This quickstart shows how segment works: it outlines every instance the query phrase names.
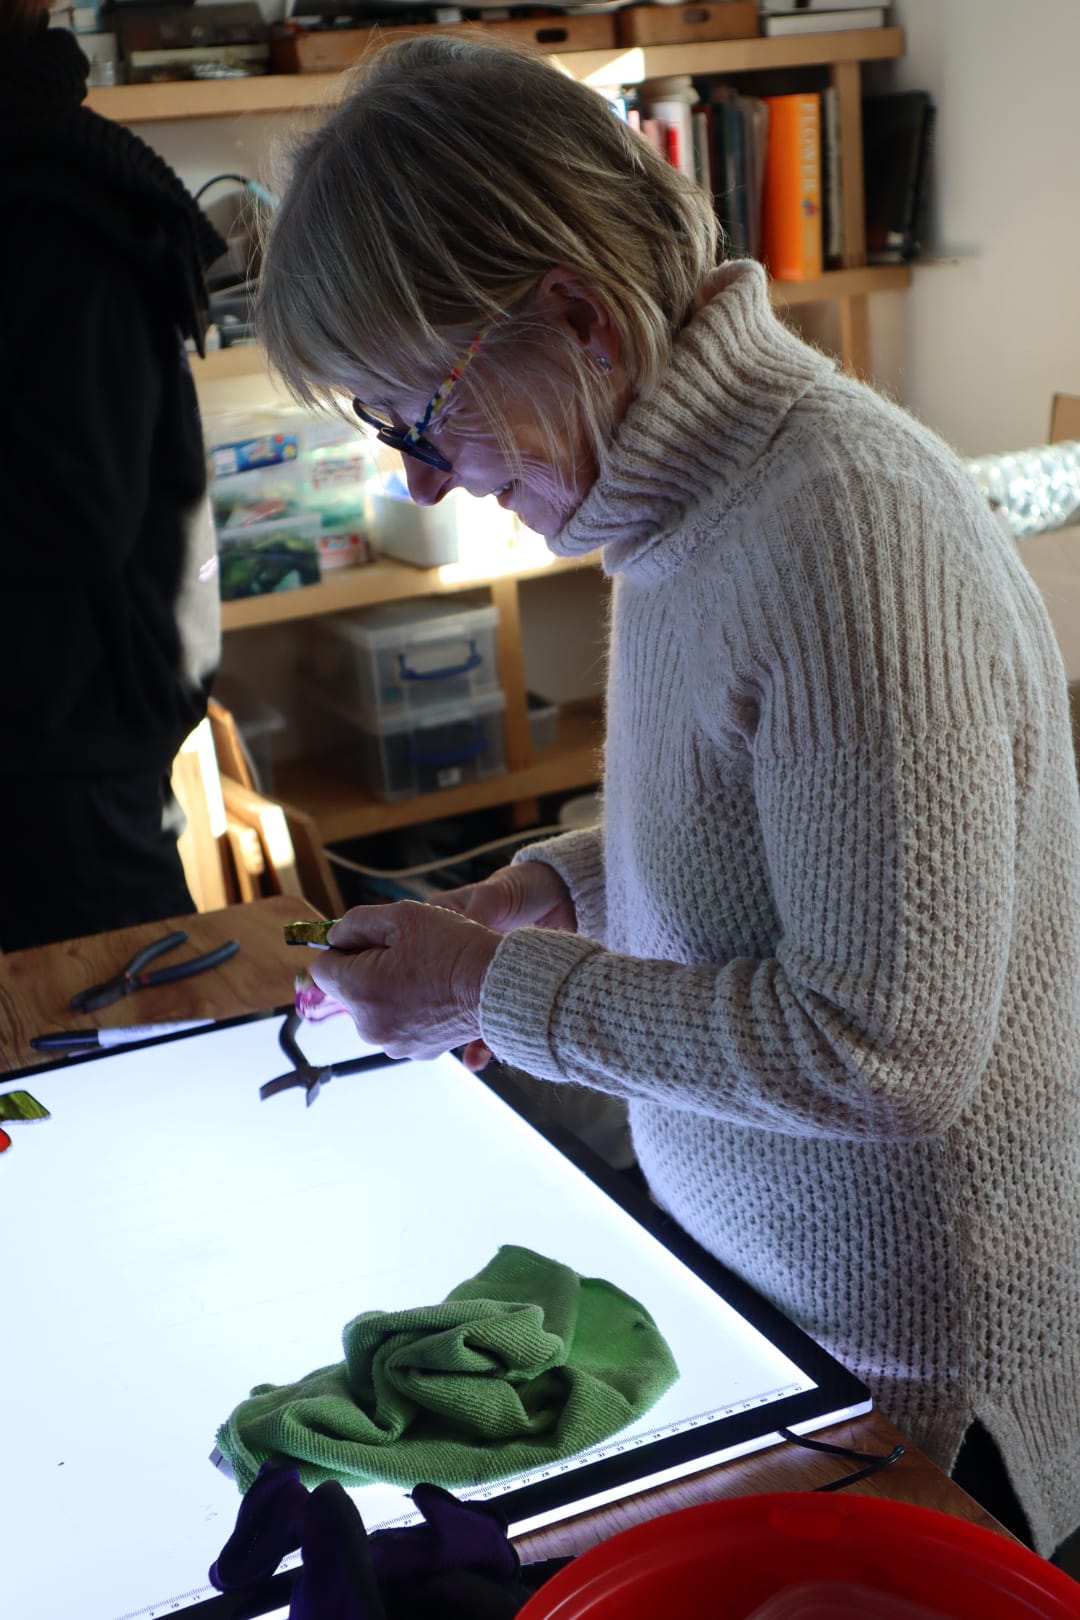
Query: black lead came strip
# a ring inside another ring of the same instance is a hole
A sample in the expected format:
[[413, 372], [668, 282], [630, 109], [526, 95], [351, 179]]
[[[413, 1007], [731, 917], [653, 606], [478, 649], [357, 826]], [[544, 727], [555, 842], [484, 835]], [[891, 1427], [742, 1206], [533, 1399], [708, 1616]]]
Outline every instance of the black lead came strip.
[[898, 1443], [889, 1454], [862, 1453], [854, 1449], [816, 1440], [799, 1435], [789, 1429], [782, 1428], [777, 1431], [783, 1439], [801, 1447], [822, 1453], [860, 1462], [866, 1465], [839, 1479], [813, 1488], [818, 1492], [830, 1492], [843, 1489], [872, 1475], [900, 1460], [906, 1452], [903, 1444]]

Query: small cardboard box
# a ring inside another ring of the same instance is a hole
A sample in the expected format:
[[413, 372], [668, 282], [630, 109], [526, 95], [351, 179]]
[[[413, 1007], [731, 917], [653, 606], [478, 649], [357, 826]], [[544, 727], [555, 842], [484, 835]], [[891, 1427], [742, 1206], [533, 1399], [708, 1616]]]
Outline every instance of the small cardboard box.
[[524, 40], [547, 54], [613, 48], [617, 45], [616, 17], [606, 14], [574, 16], [555, 13], [492, 21], [482, 24], [389, 26], [349, 29], [301, 30], [287, 23], [275, 27], [270, 41], [274, 72], [287, 73], [339, 72], [357, 63], [370, 53], [397, 40], [433, 32], [467, 32], [482, 38]]
[[1069, 689], [1074, 745], [1080, 762], [1080, 527], [1074, 526], [1030, 536], [1018, 542], [1019, 554], [1039, 588], [1047, 607], [1064, 660]]
[[756, 37], [759, 33], [757, 0], [713, 0], [708, 4], [664, 5], [649, 4], [633, 6], [621, 10], [615, 15], [620, 46], [640, 46], [667, 43], [703, 42]]

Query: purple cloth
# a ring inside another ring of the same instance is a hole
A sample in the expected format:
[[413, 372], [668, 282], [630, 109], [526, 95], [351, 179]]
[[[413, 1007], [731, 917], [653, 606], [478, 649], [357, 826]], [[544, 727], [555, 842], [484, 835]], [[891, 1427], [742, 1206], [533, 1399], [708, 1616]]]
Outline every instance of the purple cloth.
[[[210, 1571], [209, 1580], [218, 1591], [239, 1591], [270, 1577], [282, 1559], [300, 1547], [303, 1564], [291, 1593], [289, 1620], [386, 1620], [409, 1609], [434, 1616], [485, 1612], [513, 1615], [531, 1593], [520, 1581], [520, 1564], [496, 1507], [462, 1502], [438, 1486], [418, 1483], [411, 1495], [424, 1520], [422, 1524], [377, 1532], [369, 1538], [354, 1503], [337, 1481], [326, 1481], [310, 1492], [301, 1484], [297, 1467], [265, 1462], [240, 1505], [235, 1529]], [[468, 1608], [460, 1607], [466, 1591], [473, 1593]]]

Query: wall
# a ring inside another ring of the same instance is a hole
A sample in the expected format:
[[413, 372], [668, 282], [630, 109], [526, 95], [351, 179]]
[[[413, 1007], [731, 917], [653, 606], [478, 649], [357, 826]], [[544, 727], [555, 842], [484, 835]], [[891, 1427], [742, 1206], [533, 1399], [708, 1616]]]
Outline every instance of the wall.
[[276, 155], [287, 147], [290, 133], [313, 122], [315, 114], [296, 113], [285, 115], [198, 119], [135, 125], [135, 132], [155, 148], [177, 172], [191, 191], [195, 191], [216, 174], [234, 172], [269, 182]]
[[927, 88], [938, 105], [930, 231], [924, 252], [933, 262], [914, 269], [911, 292], [871, 300], [875, 372], [908, 406], [967, 455], [1005, 451], [1046, 442], [1052, 393], [1080, 393], [1080, 321], [1077, 306], [1080, 224], [1075, 167], [1080, 145], [1080, 100], [1076, 79], [1080, 50], [1080, 6], [1071, 0], [896, 0], [892, 17], [906, 30], [906, 56], [880, 73], [881, 86]]

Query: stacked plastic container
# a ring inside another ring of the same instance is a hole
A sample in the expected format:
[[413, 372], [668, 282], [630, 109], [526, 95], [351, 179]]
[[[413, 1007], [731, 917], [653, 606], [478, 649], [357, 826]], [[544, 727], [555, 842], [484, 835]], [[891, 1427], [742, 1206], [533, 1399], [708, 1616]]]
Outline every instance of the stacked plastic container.
[[336, 724], [335, 762], [381, 800], [390, 801], [456, 786], [505, 772], [505, 698], [499, 683], [496, 650], [497, 609], [491, 605], [465, 606], [451, 601], [396, 602], [350, 614], [325, 617], [309, 625], [304, 670], [308, 699]]
[[256, 417], [220, 419], [207, 431], [210, 490], [218, 539], [222, 599], [227, 600], [315, 583], [331, 568], [369, 560], [365, 504], [370, 465], [364, 441], [344, 422], [292, 412], [267, 412]]

